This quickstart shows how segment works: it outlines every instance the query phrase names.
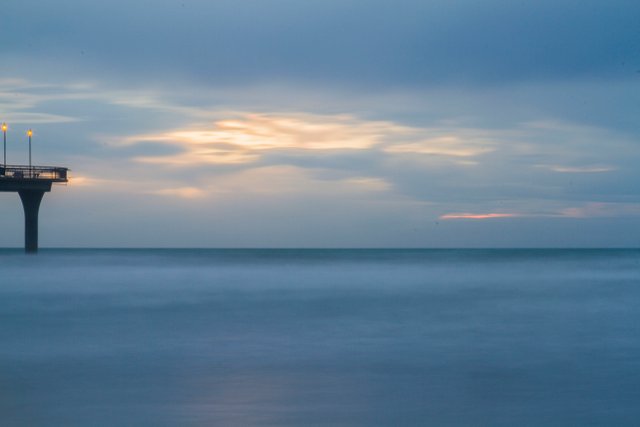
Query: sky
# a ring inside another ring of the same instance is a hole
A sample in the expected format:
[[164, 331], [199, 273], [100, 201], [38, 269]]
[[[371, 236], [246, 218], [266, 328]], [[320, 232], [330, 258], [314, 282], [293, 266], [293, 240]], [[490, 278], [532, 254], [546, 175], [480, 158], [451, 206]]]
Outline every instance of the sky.
[[[40, 247], [640, 247], [640, 3], [636, 1], [394, 0], [111, 0], [105, 3], [82, 0], [3, 0], [0, 16], [0, 121], [8, 123], [7, 164], [28, 163], [26, 129], [33, 128], [33, 164], [70, 167], [71, 180], [45, 196], [40, 211]], [[17, 247], [23, 244], [23, 215], [17, 194], [0, 193], [0, 246]]]

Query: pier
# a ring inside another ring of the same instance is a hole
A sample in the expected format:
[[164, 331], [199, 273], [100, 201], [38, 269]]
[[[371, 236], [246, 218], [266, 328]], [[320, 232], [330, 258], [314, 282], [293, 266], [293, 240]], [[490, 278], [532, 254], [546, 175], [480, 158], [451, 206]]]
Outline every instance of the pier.
[[50, 192], [53, 183], [64, 183], [68, 182], [68, 168], [63, 167], [8, 165], [6, 166], [0, 166], [0, 192], [17, 192], [22, 202], [25, 218], [25, 251], [28, 253], [36, 253], [38, 249], [38, 217], [40, 204], [45, 192]]

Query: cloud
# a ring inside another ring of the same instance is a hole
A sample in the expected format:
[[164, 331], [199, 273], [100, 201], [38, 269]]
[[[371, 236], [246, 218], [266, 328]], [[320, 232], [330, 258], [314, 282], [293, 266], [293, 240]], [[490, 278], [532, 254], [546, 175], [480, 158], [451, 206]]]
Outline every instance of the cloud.
[[640, 217], [640, 204], [636, 203], [615, 203], [592, 202], [579, 206], [572, 206], [546, 212], [529, 212], [525, 211], [506, 213], [450, 213], [441, 215], [438, 219], [445, 220], [472, 219], [476, 220], [506, 218], [571, 218], [575, 219], [586, 218], [606, 218], [629, 217]]
[[443, 220], [464, 219], [482, 220], [485, 219], [508, 218], [518, 217], [522, 216], [521, 214], [511, 213], [449, 213], [449, 214], [440, 215], [439, 219]]
[[537, 165], [540, 167], [544, 168], [560, 173], [599, 173], [610, 172], [616, 170], [617, 168], [610, 166], [600, 166], [596, 165], [590, 166], [573, 166], [551, 165]]
[[391, 145], [384, 150], [389, 153], [408, 154], [418, 154], [435, 155], [457, 157], [471, 157], [490, 152], [494, 150], [487, 142], [476, 143], [467, 139], [464, 139], [456, 135], [447, 135], [412, 143]]
[[[254, 167], [241, 170], [232, 170], [222, 174], [208, 175], [199, 175], [197, 180], [166, 177], [162, 179], [137, 179], [133, 182], [99, 179], [86, 176], [74, 176], [70, 183], [76, 192], [88, 187], [94, 192], [107, 193], [123, 193], [122, 189], [126, 188], [126, 194], [152, 195], [185, 200], [215, 200], [222, 203], [236, 200], [259, 199], [275, 200], [280, 199], [289, 200], [299, 198], [312, 199], [316, 198], [340, 200], [365, 199], [375, 200], [380, 196], [387, 198], [391, 197], [393, 188], [392, 184], [378, 177], [361, 176], [345, 177], [334, 174], [330, 170], [304, 168], [288, 165], [275, 165]], [[182, 182], [186, 185], [175, 185]]]
[[353, 178], [342, 180], [342, 184], [352, 187], [360, 189], [367, 191], [373, 191], [377, 192], [388, 191], [392, 189], [392, 185], [387, 181], [383, 179], [379, 178], [363, 177], [357, 177]]
[[178, 188], [169, 188], [157, 190], [149, 191], [148, 194], [152, 194], [164, 196], [169, 196], [182, 198], [189, 199], [201, 198], [205, 196], [206, 192], [201, 189], [193, 187], [180, 187]]
[[474, 157], [494, 150], [491, 142], [486, 139], [481, 140], [477, 137], [465, 137], [469, 130], [452, 130], [448, 135], [446, 130], [405, 126], [396, 122], [359, 119], [351, 115], [326, 115], [307, 113], [222, 113], [217, 115], [234, 115], [236, 118], [218, 120], [209, 126], [193, 125], [184, 129], [176, 129], [163, 132], [129, 136], [120, 140], [119, 145], [134, 145], [142, 143], [150, 143], [174, 146], [182, 150], [178, 154], [155, 156], [141, 156], [136, 158], [138, 162], [183, 166], [191, 166], [205, 164], [239, 164], [256, 162], [268, 151], [337, 152], [364, 150], [378, 150], [390, 154], [434, 155], [448, 157]]
[[83, 176], [71, 173], [69, 177], [68, 177], [70, 185], [84, 187], [92, 187], [104, 185], [110, 185], [112, 182], [108, 180], [87, 176]]
[[151, 78], [184, 75], [189, 80], [248, 83], [263, 80], [301, 80], [384, 86], [438, 84], [449, 81], [460, 83], [501, 84], [508, 81], [564, 79], [635, 72], [637, 35], [634, 18], [640, 11], [636, 1], [619, 0], [614, 8], [604, 3], [542, 0], [537, 2], [471, 1], [436, 1], [404, 0], [401, 6], [389, 1], [352, 1], [330, 0], [307, 2], [265, 0], [162, 2], [148, 8], [148, 2], [113, 0], [106, 4], [76, 0], [69, 0], [54, 6], [31, 0], [6, 2], [4, 15], [15, 17], [4, 25], [5, 57], [22, 58], [28, 52], [73, 70], [80, 65], [90, 72], [116, 74], [144, 83]]
[[636, 217], [640, 216], [640, 203], [612, 203], [592, 202], [583, 206], [566, 208], [560, 211], [559, 216], [570, 218], [601, 218], [624, 217]]
[[363, 195], [370, 194], [373, 198], [381, 193], [392, 190], [392, 185], [383, 179], [375, 177], [357, 176], [345, 178], [333, 176], [329, 171], [322, 169], [314, 169], [298, 167], [290, 165], [271, 165], [251, 168], [211, 177], [205, 180], [203, 185], [211, 192], [216, 192], [221, 197], [245, 197], [253, 195], [290, 197], [291, 196], [302, 195], [306, 197], [327, 196], [338, 198], [359, 194]]
[[17, 112], [15, 113], [9, 113], [4, 115], [6, 122], [14, 124], [42, 124], [65, 123], [73, 122], [80, 120], [77, 118], [67, 116], [43, 113], [25, 112]]

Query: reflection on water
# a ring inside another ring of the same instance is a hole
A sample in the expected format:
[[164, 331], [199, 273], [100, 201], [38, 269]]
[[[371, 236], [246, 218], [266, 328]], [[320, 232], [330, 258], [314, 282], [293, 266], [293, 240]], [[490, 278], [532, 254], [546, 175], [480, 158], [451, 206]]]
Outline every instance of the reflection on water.
[[355, 425], [486, 425], [490, 426], [589, 425], [635, 425], [640, 416], [640, 343], [637, 338], [640, 321], [640, 251], [189, 251], [45, 251], [37, 257], [25, 257], [17, 251], [0, 251], [0, 342], [0, 409], [4, 426], [66, 426]]

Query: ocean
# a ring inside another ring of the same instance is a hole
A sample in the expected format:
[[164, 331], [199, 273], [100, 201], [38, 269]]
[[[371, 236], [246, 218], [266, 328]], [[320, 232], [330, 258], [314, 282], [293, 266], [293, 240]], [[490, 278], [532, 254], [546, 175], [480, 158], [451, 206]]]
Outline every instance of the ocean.
[[18, 250], [0, 250], [0, 426], [529, 426], [637, 426], [640, 422], [640, 250], [157, 250], [43, 250], [36, 256], [27, 256]]

